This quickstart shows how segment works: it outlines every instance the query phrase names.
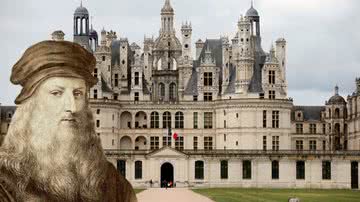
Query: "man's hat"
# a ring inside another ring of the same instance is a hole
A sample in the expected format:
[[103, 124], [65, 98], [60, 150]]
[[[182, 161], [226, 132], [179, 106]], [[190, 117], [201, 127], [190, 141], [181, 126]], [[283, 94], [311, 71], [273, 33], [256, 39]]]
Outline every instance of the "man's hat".
[[15, 100], [15, 104], [19, 104], [31, 96], [43, 81], [51, 77], [72, 77], [84, 79], [90, 87], [97, 83], [97, 79], [92, 74], [96, 64], [96, 60], [94, 56], [80, 45], [67, 41], [43, 41], [28, 48], [19, 60], [13, 67], [10, 81], [15, 85], [20, 84], [23, 88]]

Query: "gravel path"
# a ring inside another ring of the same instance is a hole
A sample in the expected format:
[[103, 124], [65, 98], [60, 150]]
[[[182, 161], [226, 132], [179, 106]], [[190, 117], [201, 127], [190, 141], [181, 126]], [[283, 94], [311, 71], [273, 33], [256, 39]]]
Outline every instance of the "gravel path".
[[192, 191], [187, 188], [170, 188], [166, 189], [162, 188], [151, 188], [146, 190], [145, 190], [137, 194], [138, 202], [215, 202], [208, 198]]

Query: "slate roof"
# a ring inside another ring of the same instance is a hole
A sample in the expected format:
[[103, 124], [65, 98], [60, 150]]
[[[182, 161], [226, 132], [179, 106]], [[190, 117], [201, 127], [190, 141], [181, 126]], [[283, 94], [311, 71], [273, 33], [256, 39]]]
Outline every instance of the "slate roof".
[[299, 110], [303, 112], [304, 121], [320, 121], [321, 119], [321, 111], [324, 111], [325, 109], [325, 107], [323, 106], [293, 106], [291, 114], [291, 120], [295, 120], [295, 111], [299, 111]]
[[111, 43], [111, 66], [118, 65], [120, 64], [120, 40], [116, 40]]
[[101, 87], [103, 92], [113, 93], [113, 92], [104, 79], [102, 75], [101, 76]]

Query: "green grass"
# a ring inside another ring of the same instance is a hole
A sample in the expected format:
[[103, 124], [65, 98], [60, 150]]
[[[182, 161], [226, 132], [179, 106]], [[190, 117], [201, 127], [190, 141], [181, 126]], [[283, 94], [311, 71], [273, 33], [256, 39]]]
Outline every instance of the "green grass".
[[309, 189], [272, 189], [240, 188], [210, 188], [208, 189], [193, 189], [194, 192], [204, 195], [208, 197], [217, 202], [287, 202], [290, 197], [295, 197], [299, 198], [301, 202], [360, 202], [360, 191], [352, 190], [331, 190]]
[[145, 190], [146, 189], [134, 189], [135, 193], [136, 194], [141, 192]]

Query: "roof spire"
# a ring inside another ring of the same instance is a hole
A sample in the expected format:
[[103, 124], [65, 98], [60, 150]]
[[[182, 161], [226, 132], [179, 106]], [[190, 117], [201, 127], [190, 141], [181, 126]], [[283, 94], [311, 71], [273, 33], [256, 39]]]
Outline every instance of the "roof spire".
[[81, 1], [80, 7], [82, 7], [82, 0]]
[[92, 25], [93, 20], [93, 16], [90, 17], [91, 30], [93, 30], [93, 23]]
[[251, 0], [251, 6], [252, 8], [254, 3], [253, 0]]
[[338, 90], [339, 92], [339, 88], [337, 84], [335, 87], [335, 95], [339, 95]]

